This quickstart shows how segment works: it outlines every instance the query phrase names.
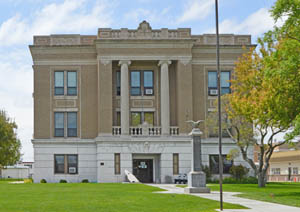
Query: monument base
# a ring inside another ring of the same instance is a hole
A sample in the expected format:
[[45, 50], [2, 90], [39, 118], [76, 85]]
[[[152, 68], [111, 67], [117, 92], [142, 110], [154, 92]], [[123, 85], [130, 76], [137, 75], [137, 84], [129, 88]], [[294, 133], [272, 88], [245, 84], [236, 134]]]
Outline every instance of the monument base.
[[210, 188], [206, 187], [188, 187], [184, 188], [184, 193], [188, 194], [193, 193], [210, 193]]
[[210, 189], [206, 187], [206, 174], [202, 171], [193, 171], [188, 174], [188, 187], [184, 188], [184, 192], [187, 193], [210, 193]]

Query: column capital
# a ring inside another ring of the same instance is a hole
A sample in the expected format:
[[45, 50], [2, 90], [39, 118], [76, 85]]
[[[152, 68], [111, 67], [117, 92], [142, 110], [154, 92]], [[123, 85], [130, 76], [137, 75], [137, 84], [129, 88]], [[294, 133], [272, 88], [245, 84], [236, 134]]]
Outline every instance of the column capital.
[[171, 60], [160, 60], [158, 64], [158, 66], [162, 66], [164, 64], [170, 65], [172, 62]]
[[131, 63], [131, 61], [129, 60], [120, 60], [118, 64], [119, 66], [123, 66], [121, 65], [126, 64], [128, 67]]

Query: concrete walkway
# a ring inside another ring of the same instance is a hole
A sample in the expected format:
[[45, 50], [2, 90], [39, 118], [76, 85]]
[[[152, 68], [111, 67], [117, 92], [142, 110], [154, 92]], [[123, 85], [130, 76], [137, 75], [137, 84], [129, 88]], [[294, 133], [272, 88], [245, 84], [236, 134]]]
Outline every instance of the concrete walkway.
[[[243, 205], [244, 206], [251, 209], [225, 209], [224, 212], [300, 212], [300, 208], [299, 207], [295, 207], [278, 204], [266, 202], [255, 200], [247, 199], [234, 196], [235, 195], [240, 193], [234, 192], [223, 192], [223, 198], [224, 202]], [[148, 184], [148, 185], [161, 188], [162, 189], [166, 190], [167, 191], [157, 192], [160, 193], [169, 193], [184, 194], [184, 189], [179, 187], [175, 187], [177, 186], [173, 184]], [[189, 194], [192, 195], [218, 201], [220, 200], [220, 196], [219, 192], [214, 191], [209, 194]]]

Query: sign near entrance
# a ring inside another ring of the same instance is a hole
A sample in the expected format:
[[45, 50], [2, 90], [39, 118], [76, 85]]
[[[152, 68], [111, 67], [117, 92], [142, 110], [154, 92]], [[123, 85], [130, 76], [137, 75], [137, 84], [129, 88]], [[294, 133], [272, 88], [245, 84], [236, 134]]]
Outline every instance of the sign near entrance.
[[146, 169], [147, 169], [147, 165], [146, 162], [142, 161], [141, 160], [139, 167], [139, 168]]

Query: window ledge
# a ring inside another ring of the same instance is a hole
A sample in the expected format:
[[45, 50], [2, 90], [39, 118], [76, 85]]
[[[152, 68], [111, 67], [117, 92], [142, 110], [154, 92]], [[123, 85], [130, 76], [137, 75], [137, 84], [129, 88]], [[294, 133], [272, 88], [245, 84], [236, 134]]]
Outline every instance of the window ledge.
[[135, 100], [154, 100], [155, 98], [155, 96], [130, 96], [130, 99]]
[[54, 96], [55, 101], [56, 99], [61, 100], [77, 100], [78, 98], [78, 96], [72, 96], [63, 95], [59, 96]]

